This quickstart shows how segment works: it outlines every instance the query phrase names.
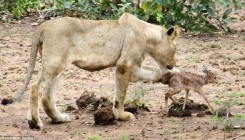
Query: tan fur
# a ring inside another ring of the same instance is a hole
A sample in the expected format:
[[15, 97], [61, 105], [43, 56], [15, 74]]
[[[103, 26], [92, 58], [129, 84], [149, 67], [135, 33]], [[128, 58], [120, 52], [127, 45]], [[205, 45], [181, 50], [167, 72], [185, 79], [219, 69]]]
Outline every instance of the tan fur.
[[[176, 47], [174, 39], [179, 36], [178, 26], [175, 26], [171, 35], [167, 35], [167, 30], [163, 27], [150, 24], [140, 20], [128, 13], [124, 13], [118, 20], [104, 20], [100, 21], [88, 20], [81, 20], [79, 19], [66, 17], [48, 21], [42, 24], [35, 32], [33, 42], [30, 63], [25, 84], [29, 83], [35, 64], [38, 49], [42, 58], [42, 72], [38, 81], [32, 85], [32, 89], [30, 97], [30, 103], [28, 116], [29, 124], [32, 128], [42, 128], [42, 123], [39, 117], [38, 110], [38, 102], [41, 101], [45, 111], [52, 121], [56, 123], [65, 122], [70, 120], [66, 114], [61, 114], [58, 110], [55, 103], [55, 87], [62, 72], [66, 68], [67, 64], [72, 63], [79, 68], [90, 71], [97, 71], [109, 67], [116, 67], [115, 77], [116, 87], [116, 94], [115, 92], [113, 111], [117, 119], [126, 120], [134, 120], [134, 115], [124, 111], [124, 102], [129, 82], [142, 80], [149, 81], [159, 81], [162, 77], [164, 75], [168, 74], [175, 64], [174, 56], [176, 49]], [[158, 64], [160, 69], [147, 66], [143, 68], [141, 65], [145, 55], [150, 55]], [[18, 97], [23, 95], [24, 91], [17, 95]], [[41, 95], [42, 95], [42, 99], [40, 100]]]
[[212, 112], [214, 112], [214, 110], [207, 98], [202, 90], [202, 87], [207, 84], [212, 83], [216, 83], [218, 82], [216, 78], [215, 74], [210, 71], [207, 70], [206, 67], [203, 67], [203, 71], [205, 74], [203, 75], [195, 73], [182, 70], [177, 71], [176, 69], [175, 71], [171, 78], [169, 79], [168, 84], [170, 89], [169, 90], [166, 94], [165, 97], [165, 106], [166, 114], [167, 116], [169, 112], [168, 105], [168, 98], [170, 98], [173, 102], [177, 103], [178, 101], [172, 97], [174, 95], [179, 93], [184, 89], [186, 93], [186, 95], [182, 109], [183, 110], [185, 110], [186, 101], [187, 101], [189, 94], [189, 90], [193, 90], [202, 96], [208, 104], [209, 107]]

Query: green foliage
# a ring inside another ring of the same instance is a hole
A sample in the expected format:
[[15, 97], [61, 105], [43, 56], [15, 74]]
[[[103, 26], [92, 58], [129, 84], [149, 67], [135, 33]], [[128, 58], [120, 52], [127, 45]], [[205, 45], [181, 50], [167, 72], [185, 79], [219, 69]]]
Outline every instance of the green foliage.
[[245, 2], [236, 0], [157, 0], [143, 1], [139, 7], [131, 0], [122, 0], [118, 5], [114, 5], [113, 0], [55, 0], [51, 1], [43, 0], [3, 0], [0, 4], [0, 17], [3, 21], [8, 22], [13, 18], [18, 19], [24, 16], [28, 15], [32, 12], [39, 14], [43, 12], [53, 11], [56, 15], [65, 16], [75, 16], [84, 18], [89, 19], [116, 19], [121, 16], [123, 12], [128, 12], [135, 15], [140, 18], [148, 22], [157, 24], [164, 25], [168, 28], [174, 25], [178, 25], [184, 29], [188, 33], [193, 33], [197, 34], [207, 32], [213, 32], [218, 30], [231, 31], [227, 25], [231, 22], [236, 22], [237, 19], [233, 17], [230, 17], [230, 14], [235, 11], [240, 10], [245, 6]]
[[88, 140], [101, 140], [100, 136], [90, 136], [92, 137], [88, 137]]
[[219, 101], [221, 100], [216, 100], [215, 103], [217, 105], [221, 107], [219, 108], [225, 108], [227, 113], [226, 116], [219, 117], [219, 109], [217, 110], [215, 115], [212, 119], [212, 122], [218, 125], [219, 124], [223, 125], [225, 130], [230, 130], [228, 131], [234, 130], [234, 127], [237, 126], [245, 126], [245, 116], [244, 114], [240, 115], [241, 114], [234, 114], [236, 115], [232, 118], [229, 118], [229, 114], [231, 109], [231, 107], [239, 105], [243, 105], [245, 104], [243, 98], [240, 98], [245, 96], [245, 93], [240, 93], [234, 92], [230, 95], [229, 95], [227, 100]]
[[180, 135], [178, 134], [174, 134], [173, 139], [179, 139]]
[[[0, 3], [0, 17], [12, 14], [13, 16], [13, 18], [18, 19], [23, 15], [25, 14], [28, 15], [30, 11], [30, 9], [36, 7], [37, 5], [37, 1], [39, 0], [2, 0], [4, 1]], [[8, 18], [7, 16], [5, 20], [9, 19]]]
[[128, 136], [126, 135], [121, 135], [121, 140], [129, 140]]
[[175, 121], [174, 117], [171, 117], [170, 120], [170, 122], [175, 122]]
[[199, 55], [195, 55], [195, 57], [191, 58], [191, 62], [195, 63], [199, 63], [201, 60]]
[[215, 113], [215, 115], [212, 119], [212, 122], [216, 124], [222, 123], [225, 118], [226, 117], [219, 117], [219, 113], [220, 111], [218, 108]]
[[81, 135], [81, 132], [79, 131], [72, 131], [71, 130], [70, 135], [74, 135], [72, 136], [77, 135]]
[[216, 100], [215, 103], [217, 105], [221, 106], [221, 107], [230, 109], [232, 107], [238, 105], [242, 103], [242, 101], [240, 97], [244, 96], [244, 93], [238, 94], [240, 93], [234, 92], [232, 94], [227, 97], [230, 97], [226, 100], [220, 101], [222, 100]]
[[[176, 24], [184, 28], [187, 33], [195, 33], [197, 34], [205, 32], [211, 32], [216, 31], [220, 29], [227, 31], [227, 24], [230, 22], [235, 22], [236, 18], [228, 17], [233, 11], [240, 10], [244, 4], [236, 0], [199, 0], [201, 1], [195, 0], [151, 0], [153, 1], [142, 2], [141, 8], [144, 10], [138, 10], [142, 13], [139, 14], [142, 15], [144, 20], [155, 23], [163, 24], [167, 27], [169, 27]], [[234, 4], [234, 7], [230, 6], [230, 5]], [[224, 11], [223, 13], [220, 11]]]
[[2, 88], [3, 84], [0, 80], [0, 88], [1, 86]]
[[122, 3], [117, 5], [119, 6], [118, 7], [111, 3], [110, 4], [111, 8], [115, 10], [116, 11], [115, 16], [117, 17], [121, 16], [124, 12], [133, 13], [134, 13], [134, 5], [132, 1], [122, 0]]
[[68, 111], [67, 110], [68, 106], [67, 105], [63, 105], [62, 108], [62, 112]]
[[141, 87], [140, 87], [136, 89], [132, 92], [132, 93], [134, 97], [133, 96], [133, 100], [127, 101], [127, 103], [132, 104], [136, 106], [144, 108], [145, 107], [144, 98], [144, 97], [146, 90]]
[[157, 2], [153, 0], [154, 1], [146, 1], [142, 2], [142, 4], [141, 8], [138, 9], [139, 16], [140, 15], [142, 15], [142, 18], [147, 21], [153, 21], [153, 23], [155, 19], [156, 23], [159, 22], [160, 24], [163, 18], [162, 9], [162, 5], [158, 4]]

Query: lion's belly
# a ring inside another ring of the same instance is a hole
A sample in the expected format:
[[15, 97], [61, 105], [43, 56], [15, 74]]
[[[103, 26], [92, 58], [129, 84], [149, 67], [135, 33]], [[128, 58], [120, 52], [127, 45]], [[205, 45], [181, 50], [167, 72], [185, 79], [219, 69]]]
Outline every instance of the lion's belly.
[[81, 61], [77, 60], [79, 61], [74, 61], [73, 64], [78, 67], [85, 70], [89, 71], [93, 72], [91, 71], [96, 71], [101, 70], [108, 67], [112, 67], [114, 65], [107, 65], [99, 64], [95, 64], [91, 63], [93, 64], [87, 64], [83, 62], [85, 61]]
[[[89, 71], [96, 71], [104, 69], [109, 67], [113, 67], [115, 66], [117, 61], [119, 58], [119, 56], [97, 56], [91, 55], [90, 57], [84, 58], [84, 56], [82, 60], [76, 60], [72, 62], [74, 65], [82, 69]], [[95, 57], [92, 57], [93, 56]]]
[[114, 67], [119, 58], [121, 54], [122, 44], [122, 38], [120, 37], [118, 38], [114, 37], [110, 37], [107, 39], [95, 39], [93, 40], [86, 38], [76, 42], [71, 48], [70, 51], [70, 55], [69, 55], [72, 61], [71, 62], [76, 66], [82, 69], [84, 69], [90, 71], [96, 71], [109, 67]]

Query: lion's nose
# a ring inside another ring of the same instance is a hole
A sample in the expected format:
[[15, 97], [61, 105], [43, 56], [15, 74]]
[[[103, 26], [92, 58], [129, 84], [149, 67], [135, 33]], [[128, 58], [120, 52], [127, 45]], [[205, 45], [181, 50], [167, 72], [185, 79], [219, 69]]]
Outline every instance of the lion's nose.
[[171, 70], [173, 67], [168, 65], [167, 64], [167, 69]]

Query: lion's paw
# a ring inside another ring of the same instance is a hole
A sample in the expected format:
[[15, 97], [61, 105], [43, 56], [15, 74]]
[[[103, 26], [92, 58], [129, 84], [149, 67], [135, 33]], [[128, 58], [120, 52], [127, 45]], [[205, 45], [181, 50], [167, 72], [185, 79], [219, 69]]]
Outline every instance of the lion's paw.
[[62, 123], [71, 121], [68, 115], [66, 114], [60, 114], [60, 117], [55, 119], [52, 119], [52, 123]]
[[33, 118], [32, 117], [31, 113], [29, 111], [28, 114], [26, 118], [28, 120], [29, 128], [32, 129], [39, 129], [39, 130], [43, 128], [43, 124], [40, 119], [37, 119], [37, 120]]
[[135, 121], [135, 117], [132, 113], [128, 112], [124, 112], [124, 116], [123, 114], [124, 118], [126, 118], [126, 120], [131, 121]]
[[119, 112], [119, 110], [115, 108], [113, 108], [114, 116], [115, 114], [116, 119], [119, 119], [125, 121], [134, 121], [135, 120], [135, 116], [131, 113], [129, 112]]
[[29, 128], [32, 129], [37, 129], [41, 130], [43, 127], [43, 125], [41, 121], [39, 123], [35, 120], [33, 118], [32, 120], [28, 120]]
[[63, 118], [63, 122], [67, 122], [71, 121], [68, 115], [69, 114], [61, 114], [62, 118]]

